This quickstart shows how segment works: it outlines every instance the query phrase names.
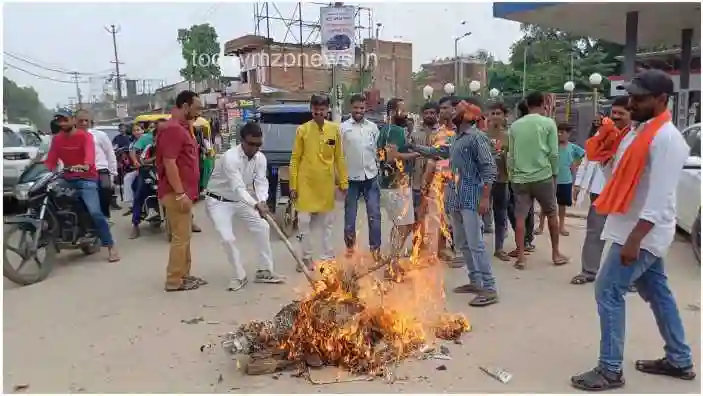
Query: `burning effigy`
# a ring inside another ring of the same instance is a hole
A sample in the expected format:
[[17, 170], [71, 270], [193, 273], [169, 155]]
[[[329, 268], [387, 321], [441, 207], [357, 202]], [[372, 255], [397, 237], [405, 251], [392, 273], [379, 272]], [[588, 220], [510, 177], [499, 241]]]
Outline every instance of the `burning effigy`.
[[[428, 235], [417, 235], [408, 258], [396, 258], [396, 264], [390, 266], [391, 259], [358, 255], [318, 263], [313, 275], [299, 263], [311, 286], [311, 291], [299, 300], [287, 304], [271, 320], [246, 322], [222, 339], [222, 347], [230, 354], [245, 358], [237, 360], [241, 370], [249, 375], [268, 374], [287, 369], [328, 366], [336, 366], [355, 374], [385, 376], [392, 366], [416, 353], [432, 349], [427, 346], [436, 340], [456, 340], [471, 328], [464, 315], [448, 313], [444, 305], [444, 267], [437, 258], [435, 249], [430, 246]], [[437, 174], [432, 184], [436, 209], [435, 214], [430, 214], [427, 227], [418, 227], [415, 232], [422, 233], [426, 230], [448, 232], [437, 214], [443, 212], [443, 175]], [[377, 278], [376, 271], [384, 268], [399, 269], [390, 280]]]

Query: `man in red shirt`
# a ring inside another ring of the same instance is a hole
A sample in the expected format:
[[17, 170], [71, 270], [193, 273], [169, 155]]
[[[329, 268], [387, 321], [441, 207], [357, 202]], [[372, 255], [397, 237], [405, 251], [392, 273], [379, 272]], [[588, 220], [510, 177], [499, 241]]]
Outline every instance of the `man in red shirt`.
[[53, 138], [45, 163], [48, 169], [55, 170], [60, 160], [63, 164], [64, 172], [64, 179], [70, 183], [79, 193], [93, 221], [103, 246], [108, 248], [110, 262], [115, 262], [121, 260], [115, 246], [107, 220], [101, 209], [98, 186], [98, 174], [95, 163], [95, 146], [92, 134], [82, 129], [76, 129], [72, 114], [64, 110], [56, 114], [54, 119], [60, 128], [60, 132]]
[[191, 91], [182, 91], [176, 98], [176, 106], [172, 111], [172, 118], [161, 125], [156, 143], [156, 162], [158, 173], [158, 193], [159, 199], [165, 208], [172, 235], [170, 247], [165, 291], [182, 291], [195, 289], [207, 283], [203, 279], [190, 275], [191, 263], [190, 243], [192, 231], [192, 212], [193, 202], [199, 197], [199, 151], [197, 141], [190, 132], [190, 122], [199, 116], [202, 107], [198, 95]]

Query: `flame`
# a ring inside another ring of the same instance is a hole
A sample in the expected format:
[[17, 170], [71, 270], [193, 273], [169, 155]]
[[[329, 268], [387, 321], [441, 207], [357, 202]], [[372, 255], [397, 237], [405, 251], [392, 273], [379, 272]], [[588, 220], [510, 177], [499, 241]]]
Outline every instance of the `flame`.
[[[335, 260], [327, 260], [316, 264], [321, 278], [314, 283], [312, 289], [300, 302], [300, 309], [294, 320], [292, 329], [279, 345], [287, 354], [289, 360], [302, 360], [311, 355], [319, 358], [324, 364], [340, 366], [354, 373], [382, 374], [389, 364], [409, 356], [436, 338], [455, 339], [471, 328], [465, 316], [445, 312], [444, 266], [438, 264], [436, 249], [421, 249], [427, 229], [436, 229], [431, 226], [417, 227], [414, 231], [415, 236], [410, 257], [401, 259], [398, 264], [402, 268], [400, 283], [380, 281], [373, 273], [359, 278], [356, 276], [377, 265], [376, 261], [363, 254], [357, 253]], [[444, 184], [451, 173], [437, 173], [432, 182], [434, 208], [439, 215], [444, 213], [443, 196]], [[436, 215], [427, 217], [427, 221], [435, 221], [441, 224], [440, 229], [448, 236], [446, 224]], [[408, 177], [402, 177], [401, 188], [409, 188]], [[396, 161], [399, 170], [403, 169], [403, 161]]]

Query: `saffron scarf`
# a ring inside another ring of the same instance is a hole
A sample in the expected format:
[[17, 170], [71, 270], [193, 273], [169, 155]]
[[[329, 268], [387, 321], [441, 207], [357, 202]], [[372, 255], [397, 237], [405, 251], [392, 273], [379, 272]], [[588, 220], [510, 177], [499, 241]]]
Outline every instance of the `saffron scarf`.
[[[612, 214], [623, 214], [628, 211], [645, 168], [650, 146], [654, 138], [663, 125], [671, 120], [671, 114], [667, 110], [645, 124], [631, 143], [624, 152], [611, 178], [594, 204], [598, 213], [605, 215]], [[602, 137], [600, 132], [586, 142], [587, 157], [605, 164], [612, 159], [627, 132], [606, 126]]]

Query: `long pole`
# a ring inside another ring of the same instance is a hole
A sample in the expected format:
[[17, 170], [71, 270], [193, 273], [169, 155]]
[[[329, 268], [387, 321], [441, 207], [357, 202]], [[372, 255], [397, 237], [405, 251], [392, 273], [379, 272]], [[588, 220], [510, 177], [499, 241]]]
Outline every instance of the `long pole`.
[[570, 80], [568, 80], [574, 82], [574, 58], [573, 53], [574, 52], [570, 53]]
[[523, 56], [523, 66], [522, 87], [522, 98], [524, 99], [526, 95], [527, 81], [526, 83], [527, 67], [527, 53], [529, 45], [529, 44], [525, 46]]
[[457, 37], [454, 41], [454, 85], [458, 90], [459, 88], [459, 70], [458, 49], [458, 43], [461, 37]]
[[78, 109], [80, 109], [83, 107], [82, 104], [82, 96], [79, 83], [79, 73], [77, 72], [73, 72], [73, 77], [75, 85], [77, 97], [78, 105]]
[[[341, 87], [339, 86], [339, 82], [341, 71], [341, 64], [339, 61], [338, 57], [335, 57], [332, 72], [332, 87], [334, 94], [334, 98], [335, 100], [333, 106], [332, 117], [334, 122], [339, 123], [341, 122]], [[336, 7], [342, 7], [344, 3], [340, 2], [335, 2], [334, 5]]]
[[116, 36], [120, 29], [113, 24], [109, 28], [105, 28], [112, 36], [114, 55], [115, 72], [116, 72], [115, 79], [116, 77], [117, 95], [117, 101], [121, 100], [122, 96], [121, 77], [119, 68], [120, 62], [118, 57], [118, 53], [116, 41]]

